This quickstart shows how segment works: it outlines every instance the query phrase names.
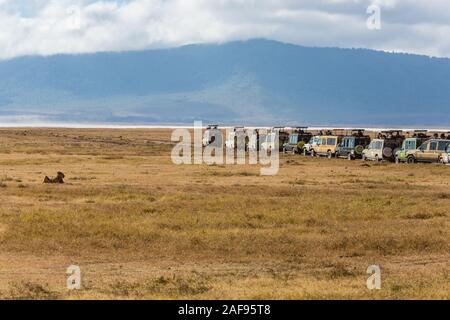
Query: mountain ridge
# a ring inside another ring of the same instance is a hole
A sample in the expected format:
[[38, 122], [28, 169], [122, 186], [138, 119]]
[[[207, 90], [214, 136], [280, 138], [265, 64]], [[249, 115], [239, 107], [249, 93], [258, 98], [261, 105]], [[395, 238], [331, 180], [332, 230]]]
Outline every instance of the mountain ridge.
[[399, 53], [388, 53], [363, 49], [311, 48], [261, 39], [217, 44], [204, 44], [153, 50], [68, 55], [30, 56], [0, 61], [0, 117], [27, 116], [54, 122], [93, 122], [142, 124], [189, 123], [195, 120], [218, 123], [348, 125], [354, 124], [375, 125], [419, 125], [450, 126], [450, 59]]

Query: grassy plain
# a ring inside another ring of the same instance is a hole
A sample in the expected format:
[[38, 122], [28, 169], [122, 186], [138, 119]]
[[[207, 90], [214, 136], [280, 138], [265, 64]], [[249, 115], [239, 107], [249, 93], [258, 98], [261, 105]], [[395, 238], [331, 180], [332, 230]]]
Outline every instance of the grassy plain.
[[[406, 165], [367, 163], [356, 161], [318, 159], [291, 155], [282, 157], [278, 176], [260, 176], [258, 166], [239, 166], [173, 165], [170, 159], [170, 130], [42, 129], [1, 129], [0, 134], [0, 299], [179, 299], [183, 298], [202, 299], [339, 299], [343, 298], [358, 299], [450, 299], [450, 167], [426, 164]], [[80, 265], [82, 275], [82, 289], [74, 292], [66, 289], [66, 268], [72, 264]], [[366, 288], [367, 267], [373, 264], [380, 265], [382, 274], [382, 289], [371, 291]], [[44, 175], [54, 176], [58, 170], [66, 173], [66, 185], [43, 185]]]

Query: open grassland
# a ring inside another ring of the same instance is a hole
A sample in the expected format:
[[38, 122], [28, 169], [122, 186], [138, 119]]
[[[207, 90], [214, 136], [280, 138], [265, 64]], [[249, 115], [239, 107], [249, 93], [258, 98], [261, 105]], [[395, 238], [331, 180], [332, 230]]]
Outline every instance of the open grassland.
[[[202, 299], [278, 299], [349, 298], [353, 299], [418, 298], [450, 299], [450, 167], [424, 164], [410, 165], [381, 164], [310, 158], [299, 156], [282, 156], [278, 176], [260, 176], [258, 166], [227, 166], [173, 165], [170, 159], [170, 130], [1, 129], [0, 134], [0, 298], [99, 299], [116, 298], [135, 299], [185, 298]], [[66, 268], [72, 264], [80, 265], [82, 274], [82, 290], [70, 291], [66, 289]], [[367, 266], [378, 264], [382, 272], [382, 290], [369, 291], [366, 287]], [[58, 170], [66, 173], [66, 185], [43, 185], [44, 175], [55, 175]]]

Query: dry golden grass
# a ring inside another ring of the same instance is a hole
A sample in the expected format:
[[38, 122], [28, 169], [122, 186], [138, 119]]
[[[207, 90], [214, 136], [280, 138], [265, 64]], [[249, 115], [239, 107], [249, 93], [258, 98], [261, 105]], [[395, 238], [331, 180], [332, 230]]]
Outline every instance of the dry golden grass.
[[[450, 298], [450, 167], [431, 165], [364, 164], [359, 161], [316, 159], [293, 156], [282, 157], [278, 176], [261, 177], [257, 166], [228, 166], [172, 165], [170, 158], [170, 130], [2, 129], [0, 135], [0, 297], [23, 299], [104, 299], [108, 298], [143, 299], [181, 298], [204, 299], [297, 299], [332, 298], [371, 299]], [[69, 291], [65, 288], [67, 267], [72, 264], [80, 265], [82, 274], [82, 291]], [[372, 264], [380, 265], [382, 272], [382, 290], [370, 291], [366, 288], [366, 268]], [[44, 175], [55, 175], [58, 170], [66, 173], [66, 185], [43, 185]]]

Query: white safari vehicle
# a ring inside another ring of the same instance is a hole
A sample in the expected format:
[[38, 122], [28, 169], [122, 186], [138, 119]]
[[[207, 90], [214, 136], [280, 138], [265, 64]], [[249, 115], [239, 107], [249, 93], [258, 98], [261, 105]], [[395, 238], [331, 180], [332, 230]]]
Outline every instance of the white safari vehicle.
[[288, 141], [289, 137], [289, 133], [286, 131], [284, 127], [274, 127], [267, 133], [265, 141], [262, 142], [261, 147], [264, 150], [268, 150], [273, 151], [276, 147], [277, 142], [278, 144], [278, 151], [282, 151], [284, 144]]
[[218, 147], [222, 147], [222, 133], [220, 129], [219, 130], [218, 125], [209, 125], [204, 133], [202, 143], [204, 148], [205, 147], [211, 145]]
[[377, 139], [373, 139], [367, 148], [363, 150], [362, 155], [363, 161], [367, 160], [380, 161], [384, 160], [393, 161], [395, 160], [395, 156], [398, 150], [400, 149], [405, 138], [402, 134], [402, 130], [391, 130], [387, 131], [383, 131], [379, 134]]
[[321, 140], [321, 136], [320, 136], [316, 135], [318, 136], [313, 136], [308, 143], [305, 144], [303, 148], [303, 155], [305, 156], [309, 154], [310, 154], [313, 149], [313, 147], [317, 146], [320, 142]]
[[260, 147], [261, 144], [261, 148], [264, 142], [266, 142], [267, 130], [265, 129], [254, 129], [250, 130], [249, 135], [248, 150], [257, 151], [259, 151]]
[[447, 148], [447, 150], [442, 154], [441, 158], [441, 162], [444, 164], [450, 165], [450, 144]]
[[247, 149], [247, 146], [248, 142], [246, 138], [246, 132], [244, 127], [235, 127], [232, 132], [229, 132], [226, 140], [225, 143], [226, 148], [231, 149], [236, 149], [238, 146], [238, 142], [243, 141], [245, 141], [245, 149]]

